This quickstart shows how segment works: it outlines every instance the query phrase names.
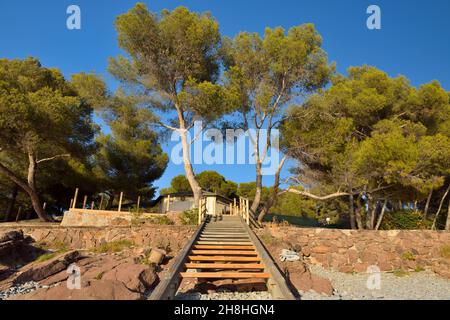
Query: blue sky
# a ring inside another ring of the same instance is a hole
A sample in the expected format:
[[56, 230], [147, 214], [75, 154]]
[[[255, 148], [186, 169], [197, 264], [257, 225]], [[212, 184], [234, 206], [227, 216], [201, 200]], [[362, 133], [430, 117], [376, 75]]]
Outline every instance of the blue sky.
[[[331, 61], [336, 61], [338, 72], [344, 72], [350, 66], [366, 64], [373, 65], [394, 76], [400, 74], [407, 76], [415, 86], [437, 79], [450, 92], [450, 0], [419, 1], [395, 0], [347, 0], [343, 1], [329, 0], [283, 0], [273, 1], [249, 0], [192, 0], [188, 1], [162, 0], [145, 0], [151, 11], [159, 11], [164, 8], [171, 9], [183, 5], [194, 11], [210, 11], [217, 20], [224, 35], [233, 36], [240, 31], [263, 32], [265, 27], [282, 26], [286, 28], [308, 22], [314, 23], [324, 40], [323, 46]], [[120, 54], [113, 25], [115, 17], [131, 8], [136, 1], [124, 0], [117, 1], [105, 0], [65, 0], [17, 1], [0, 0], [0, 57], [13, 58], [38, 57], [45, 66], [60, 68], [66, 76], [83, 71], [87, 72], [94, 71], [102, 75], [112, 90], [116, 84], [106, 71], [108, 58]], [[203, 165], [193, 167], [198, 172], [205, 170], [217, 170], [228, 179], [239, 182], [254, 181], [254, 170], [252, 165]], [[382, 13], [382, 30], [371, 30], [366, 29], [366, 8], [372, 4], [380, 5]], [[70, 31], [66, 27], [66, 8], [72, 4], [80, 6], [82, 13], [82, 29]], [[171, 163], [162, 178], [155, 184], [159, 187], [168, 186], [173, 175], [184, 174], [183, 167]], [[269, 176], [263, 180], [266, 185], [272, 184], [273, 178]], [[285, 168], [283, 176], [288, 176], [289, 163]], [[163, 147], [170, 153], [170, 144]]]

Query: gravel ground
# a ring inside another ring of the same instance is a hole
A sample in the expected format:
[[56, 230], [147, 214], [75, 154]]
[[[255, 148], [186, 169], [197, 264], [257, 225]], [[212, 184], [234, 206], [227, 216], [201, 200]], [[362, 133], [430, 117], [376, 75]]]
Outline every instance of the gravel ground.
[[178, 293], [175, 299], [178, 300], [271, 300], [271, 295], [267, 292], [216, 292], [211, 294], [191, 293]]
[[371, 290], [367, 288], [368, 274], [360, 274], [356, 275], [337, 272], [326, 269], [316, 266], [310, 266], [311, 272], [320, 276], [328, 278], [332, 282], [335, 292], [333, 296], [329, 297], [312, 292], [307, 292], [302, 295], [302, 300], [421, 300], [425, 299], [430, 300], [450, 300], [450, 280], [442, 278], [429, 271], [417, 272], [413, 272], [401, 277], [392, 273], [381, 273], [380, 289], [375, 289]]
[[5, 300], [10, 297], [17, 295], [26, 294], [34, 291], [40, 288], [48, 287], [46, 286], [42, 286], [38, 283], [34, 282], [26, 282], [28, 283], [20, 284], [22, 285], [12, 287], [5, 291], [0, 291], [0, 300]]

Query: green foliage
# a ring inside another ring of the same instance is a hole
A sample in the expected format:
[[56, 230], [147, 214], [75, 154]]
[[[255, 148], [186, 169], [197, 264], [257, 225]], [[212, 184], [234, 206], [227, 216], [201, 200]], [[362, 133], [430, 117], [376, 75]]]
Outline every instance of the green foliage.
[[[94, 147], [93, 138], [98, 129], [92, 119], [94, 106], [79, 90], [77, 79], [86, 78], [94, 79], [95, 75], [75, 75], [72, 82], [66, 80], [58, 69], [43, 67], [37, 59], [28, 58], [23, 60], [0, 59], [0, 143], [2, 150], [0, 161], [3, 173], [9, 171], [11, 176], [20, 181], [22, 189], [27, 189], [28, 194], [36, 192], [36, 185], [38, 181], [41, 190], [58, 189], [61, 185], [70, 181], [73, 171], [71, 163], [86, 161]], [[33, 206], [42, 219], [48, 219], [34, 196]], [[26, 169], [31, 169], [25, 178]], [[28, 182], [29, 189], [23, 186]], [[70, 155], [72, 160], [68, 161]]]
[[182, 212], [180, 216], [181, 223], [184, 225], [197, 225], [198, 223], [198, 209], [193, 209], [191, 210], [187, 210]]
[[[222, 175], [215, 171], [204, 171], [196, 175], [196, 178], [202, 190], [212, 192], [231, 198], [235, 197], [237, 192], [238, 187], [236, 183], [231, 181], [227, 181]], [[182, 192], [190, 192], [191, 190], [189, 183], [185, 175], [180, 175], [174, 177], [171, 182], [171, 186], [160, 190], [160, 194], [163, 195], [171, 193]]]
[[280, 240], [274, 237], [268, 233], [266, 232], [265, 232], [258, 237], [262, 240], [262, 242], [268, 245], [276, 245], [280, 243]]
[[409, 276], [409, 272], [402, 269], [396, 269], [392, 271], [393, 274], [398, 277], [404, 277]]
[[169, 190], [167, 191], [176, 192], [187, 192], [191, 191], [191, 189], [188, 181], [185, 175], [181, 175], [174, 177], [171, 182], [171, 186]]
[[[256, 183], [254, 182], [250, 182], [246, 183], [240, 183], [237, 191], [237, 195], [244, 198], [253, 199], [255, 195], [256, 189]], [[262, 202], [264, 202], [268, 199], [270, 192], [270, 188], [264, 187], [262, 187], [262, 194], [261, 199], [262, 197]]]
[[411, 252], [410, 251], [406, 251], [402, 253], [401, 258], [404, 260], [410, 261], [414, 261], [416, 259], [415, 255]]
[[279, 222], [283, 223], [286, 222], [292, 225], [301, 227], [305, 227], [314, 228], [321, 227], [317, 219], [308, 217], [298, 216], [293, 215], [271, 214], [267, 214], [265, 217], [264, 221], [269, 222]]
[[38, 263], [42, 262], [47, 261], [54, 258], [57, 254], [56, 252], [48, 252], [50, 253], [46, 253], [39, 256], [39, 257], [34, 261]]
[[414, 270], [416, 273], [426, 271], [424, 270], [426, 269], [421, 266], [417, 266]]
[[175, 223], [165, 215], [160, 215], [162, 216], [148, 218], [147, 217], [146, 222], [148, 222], [152, 224], [163, 225], [172, 225]]
[[289, 193], [281, 194], [277, 199], [276, 204], [271, 208], [270, 213], [291, 216], [314, 217], [316, 216], [318, 203], [315, 200], [302, 198], [297, 195]]
[[102, 134], [97, 137], [98, 151], [95, 157], [95, 166], [94, 171], [107, 188], [116, 192], [125, 191], [125, 196], [133, 200], [140, 196], [152, 199], [155, 191], [151, 183], [161, 177], [168, 163], [168, 155], [163, 152], [159, 144], [157, 133], [150, 128], [155, 117], [149, 110], [140, 106], [138, 100], [119, 92], [114, 98], [105, 116], [111, 132], [109, 135]]
[[52, 259], [57, 256], [68, 251], [69, 250], [64, 242], [57, 240], [54, 241], [50, 243], [41, 243], [37, 246], [47, 251], [49, 251], [39, 256], [35, 261], [38, 262], [43, 262]]
[[450, 245], [444, 245], [441, 249], [441, 255], [443, 258], [450, 259]]
[[431, 222], [427, 220], [424, 220], [423, 216], [421, 212], [406, 210], [396, 211], [386, 213], [382, 223], [380, 229], [385, 230], [399, 230], [407, 229], [405, 230], [428, 229], [431, 227]]
[[218, 23], [208, 13], [202, 14], [194, 13], [183, 7], [178, 7], [172, 11], [164, 10], [158, 15], [149, 11], [145, 4], [137, 2], [136, 6], [116, 19], [119, 46], [126, 52], [130, 58], [120, 57], [110, 60], [110, 72], [119, 80], [129, 85], [146, 90], [145, 99], [150, 100], [150, 107], [163, 111], [168, 117], [167, 125], [172, 125], [172, 120], [179, 125], [177, 112], [182, 112], [185, 120], [195, 118], [211, 121], [230, 111], [231, 104], [227, 100], [223, 88], [215, 83], [219, 74], [219, 52], [221, 40]]
[[132, 217], [130, 223], [132, 227], [137, 227], [144, 223], [143, 219], [142, 218], [142, 212], [139, 211], [141, 210], [137, 210], [133, 212], [132, 213]]
[[104, 243], [98, 247], [95, 251], [101, 253], [115, 253], [120, 252], [128, 248], [130, 248], [134, 246], [133, 242], [129, 240], [118, 240], [116, 241], [108, 242]]
[[[347, 77], [340, 75], [332, 77], [332, 86], [311, 96], [301, 106], [293, 106], [289, 111], [288, 119], [283, 122], [281, 129], [282, 150], [291, 155], [303, 165], [292, 170], [300, 179], [304, 185], [313, 186], [315, 194], [327, 194], [339, 191], [369, 196], [373, 199], [387, 199], [390, 204], [404, 201], [412, 203], [425, 200], [430, 191], [442, 188], [450, 176], [450, 132], [447, 125], [449, 117], [450, 105], [448, 93], [435, 81], [417, 88], [413, 87], [405, 77], [400, 76], [392, 78], [382, 71], [370, 66], [349, 68]], [[415, 228], [425, 227], [426, 223], [421, 223], [411, 214], [409, 221], [397, 221], [395, 226], [388, 226], [390, 217], [400, 217], [395, 213], [386, 216], [386, 228], [401, 227], [405, 224]]]

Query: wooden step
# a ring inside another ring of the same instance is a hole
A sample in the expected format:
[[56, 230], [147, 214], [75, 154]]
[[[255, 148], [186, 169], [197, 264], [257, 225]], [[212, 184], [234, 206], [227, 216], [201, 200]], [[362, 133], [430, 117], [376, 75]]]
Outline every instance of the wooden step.
[[179, 274], [184, 278], [217, 278], [215, 279], [224, 278], [234, 279], [253, 278], [259, 278], [266, 279], [270, 278], [270, 274], [268, 273], [254, 272], [256, 273], [242, 272], [183, 272]]
[[254, 250], [192, 250], [191, 253], [195, 255], [257, 255], [257, 252]]
[[215, 232], [209, 231], [205, 231], [201, 233], [205, 235], [211, 235], [209, 234], [216, 235], [232, 235], [230, 236], [239, 235], [249, 235], [245, 232]]
[[248, 235], [239, 235], [233, 236], [227, 235], [209, 234], [208, 235], [202, 234], [201, 237], [208, 238], [215, 238], [232, 239], [239, 239], [243, 238], [247, 239], [249, 238]]
[[217, 250], [232, 250], [236, 249], [249, 250], [253, 250], [256, 248], [252, 245], [247, 246], [231, 245], [195, 245], [194, 244], [193, 249], [202, 250], [206, 249]]
[[250, 242], [249, 238], [216, 238], [206, 237], [201, 236], [199, 240], [200, 241], [214, 241], [231, 242], [243, 242], [245, 241]]
[[236, 245], [241, 246], [252, 245], [252, 242], [248, 241], [226, 241], [228, 242], [222, 241], [203, 241], [201, 240], [196, 243], [199, 245]]
[[213, 228], [205, 228], [204, 231], [211, 232], [221, 232], [238, 233], [247, 233], [245, 229], [237, 228], [223, 228], [219, 229]]
[[186, 263], [185, 266], [189, 269], [264, 269], [265, 267], [263, 264], [247, 263], [236, 264], [234, 263]]
[[261, 258], [257, 256], [252, 257], [234, 256], [205, 256], [193, 255], [188, 257], [188, 260], [193, 261], [219, 261], [240, 262], [244, 261], [248, 262], [260, 262]]

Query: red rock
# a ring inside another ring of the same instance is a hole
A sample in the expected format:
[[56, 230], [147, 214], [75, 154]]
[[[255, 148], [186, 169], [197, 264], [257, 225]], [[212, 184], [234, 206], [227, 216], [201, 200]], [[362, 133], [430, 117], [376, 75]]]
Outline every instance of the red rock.
[[353, 272], [353, 268], [352, 266], [344, 265], [345, 266], [340, 266], [338, 269], [339, 272], [347, 273], [351, 273]]
[[142, 299], [141, 294], [128, 290], [122, 282], [118, 281], [90, 280], [82, 283], [81, 289], [75, 289], [71, 290], [63, 283], [58, 286], [44, 289], [40, 289], [31, 293], [14, 297], [13, 299], [22, 300], [138, 300]]
[[1, 281], [9, 277], [13, 272], [11, 269], [5, 266], [1, 266], [0, 264], [0, 281]]
[[312, 281], [310, 272], [306, 272], [301, 274], [292, 273], [289, 275], [289, 279], [293, 286], [299, 291], [306, 292], [312, 289], [313, 283]]
[[125, 263], [118, 266], [111, 270], [106, 272], [100, 279], [104, 280], [120, 281], [130, 290], [136, 292], [144, 293], [146, 289], [151, 289], [157, 285], [158, 277], [155, 271], [154, 267], [147, 266], [141, 264]]
[[311, 252], [314, 253], [322, 254], [327, 253], [330, 251], [330, 247], [325, 246], [321, 245], [322, 246], [317, 246], [312, 248]]
[[376, 264], [377, 260], [377, 258], [375, 254], [366, 250], [366, 252], [365, 250], [361, 256], [361, 260], [364, 264], [365, 263], [369, 265], [373, 265]]
[[369, 265], [365, 263], [356, 263], [354, 266], [354, 271], [358, 272], [359, 273], [363, 273], [367, 272], [367, 269]]
[[311, 255], [311, 249], [309, 247], [305, 246], [303, 246], [302, 249], [302, 251], [301, 251], [303, 255], [303, 256], [308, 257]]
[[0, 243], [1, 243], [9, 241], [17, 241], [24, 240], [23, 230], [13, 230], [13, 231], [9, 231], [0, 233]]
[[353, 249], [349, 249], [351, 250], [348, 250], [347, 254], [349, 259], [349, 262], [353, 264], [357, 262], [358, 260], [359, 255], [357, 250]]
[[16, 277], [13, 281], [15, 284], [20, 283], [31, 281], [40, 281], [60, 272], [67, 269], [69, 265], [81, 258], [80, 252], [75, 250], [55, 257], [47, 261], [40, 263], [32, 265], [27, 268]]
[[312, 284], [312, 288], [315, 292], [330, 296], [333, 294], [333, 288], [330, 280], [325, 278], [320, 277], [315, 275], [311, 275]]

